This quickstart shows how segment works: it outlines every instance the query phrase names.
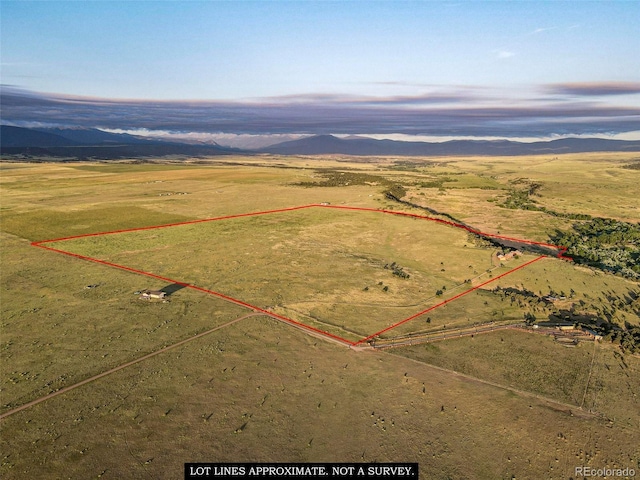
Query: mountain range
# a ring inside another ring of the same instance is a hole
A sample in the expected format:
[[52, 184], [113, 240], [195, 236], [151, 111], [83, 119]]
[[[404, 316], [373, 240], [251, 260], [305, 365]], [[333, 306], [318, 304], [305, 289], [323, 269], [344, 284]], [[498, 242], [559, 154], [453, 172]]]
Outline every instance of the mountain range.
[[0, 125], [0, 153], [4, 155], [15, 155], [43, 157], [56, 157], [86, 159], [108, 159], [150, 157], [159, 157], [172, 155], [203, 156], [224, 155], [238, 153], [240, 150], [214, 145], [197, 145], [152, 139], [125, 134], [117, 134], [91, 128], [53, 128], [33, 129], [4, 125]]
[[107, 159], [169, 156], [167, 155], [205, 156], [239, 154], [318, 155], [387, 156], [447, 156], [472, 155], [505, 156], [532, 154], [556, 154], [606, 151], [629, 152], [640, 152], [640, 141], [627, 141], [596, 138], [569, 138], [528, 143], [503, 140], [492, 141], [484, 140], [454, 140], [440, 143], [379, 140], [361, 136], [357, 137], [340, 138], [332, 135], [318, 135], [280, 143], [256, 150], [244, 150], [216, 145], [198, 145], [153, 139], [126, 134], [112, 133], [90, 128], [44, 128], [36, 129], [2, 125], [0, 129], [0, 152], [4, 155], [44, 156], [86, 159]]
[[342, 139], [331, 135], [321, 135], [277, 144], [263, 149], [263, 152], [285, 155], [306, 155], [329, 154], [364, 155], [430, 156], [453, 155], [483, 155], [502, 156], [532, 154], [554, 154], [605, 151], [640, 151], [640, 141], [625, 141], [594, 138], [570, 138], [529, 143], [501, 140], [492, 141], [484, 140], [455, 140], [437, 143], [382, 140], [360, 137]]

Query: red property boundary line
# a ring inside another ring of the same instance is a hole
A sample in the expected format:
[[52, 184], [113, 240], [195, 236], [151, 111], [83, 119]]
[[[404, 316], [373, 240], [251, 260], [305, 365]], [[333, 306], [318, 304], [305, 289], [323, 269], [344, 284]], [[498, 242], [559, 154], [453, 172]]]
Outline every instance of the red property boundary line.
[[491, 279], [389, 326], [375, 333], [354, 342], [333, 334], [261, 308], [243, 301], [215, 291], [152, 273], [92, 257], [82, 255], [45, 245], [52, 243], [75, 239], [172, 227], [277, 213], [287, 212], [316, 207], [334, 209], [382, 213], [395, 215], [430, 221], [461, 229], [480, 236], [549, 248], [558, 251], [556, 258], [568, 260], [573, 260], [563, 254], [568, 250], [564, 247], [546, 243], [519, 239], [512, 237], [485, 233], [462, 224], [437, 218], [400, 211], [362, 207], [342, 206], [319, 204], [310, 204], [301, 206], [202, 219], [158, 225], [84, 234], [31, 242], [32, 246], [84, 260], [179, 285], [212, 295], [228, 302], [250, 309], [286, 323], [329, 338], [350, 347], [359, 345], [369, 340], [435, 309], [445, 305], [502, 278], [535, 262], [547, 257], [547, 255], [542, 255]]

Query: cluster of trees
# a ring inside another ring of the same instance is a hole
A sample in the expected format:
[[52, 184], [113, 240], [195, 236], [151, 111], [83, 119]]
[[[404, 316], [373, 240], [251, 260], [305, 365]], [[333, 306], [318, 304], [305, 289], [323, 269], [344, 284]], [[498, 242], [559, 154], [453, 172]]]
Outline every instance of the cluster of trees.
[[298, 182], [293, 185], [305, 187], [338, 187], [360, 185], [382, 185], [385, 189], [383, 192], [386, 198], [390, 200], [410, 204], [401, 200], [407, 193], [406, 189], [400, 184], [383, 177], [360, 172], [348, 171], [343, 171], [331, 169], [321, 170], [316, 171], [317, 175], [323, 178], [323, 181], [311, 182]]
[[524, 190], [516, 190], [514, 189], [509, 191], [508, 196], [500, 206], [510, 209], [537, 210], [539, 210], [540, 207], [535, 204], [529, 197], [528, 191]]
[[477, 247], [482, 248], [487, 248], [496, 247], [500, 248], [503, 246], [489, 237], [483, 237], [479, 235], [472, 233], [467, 233], [467, 241]]
[[535, 315], [533, 313], [529, 312], [525, 312], [524, 315], [525, 324], [529, 326], [535, 323], [536, 319]]
[[611, 219], [595, 218], [588, 222], [574, 224], [572, 230], [567, 232], [556, 231], [556, 233], [551, 239], [555, 244], [567, 247], [567, 255], [573, 257], [576, 262], [595, 267], [599, 269], [635, 279], [640, 279], [640, 225]]
[[[614, 294], [593, 298], [585, 293], [581, 295], [571, 289], [567, 292], [550, 290], [547, 295], [541, 291], [537, 293], [524, 288], [508, 287], [504, 288], [499, 286], [491, 291], [503, 300], [510, 300], [512, 304], [516, 303], [522, 308], [528, 309], [523, 314], [525, 323], [530, 326], [540, 319], [572, 321], [579, 326], [587, 328], [603, 336], [604, 340], [619, 345], [622, 350], [632, 353], [640, 353], [640, 326], [628, 323], [622, 324], [620, 315], [616, 315], [617, 310], [636, 316], [640, 315], [640, 294], [633, 288], [624, 293]], [[557, 309], [558, 304], [548, 299], [568, 299], [573, 300], [569, 309]], [[583, 297], [577, 301], [575, 297]]]
[[450, 179], [440, 178], [442, 179], [437, 179], [427, 182], [420, 182], [418, 185], [423, 188], [442, 188], [445, 181], [450, 181]]
[[626, 330], [613, 330], [604, 337], [606, 339], [610, 339], [612, 343], [619, 344], [623, 351], [627, 351], [633, 354], [640, 353], [640, 326], [627, 326]]
[[[387, 198], [391, 200], [400, 201], [407, 193], [405, 188], [400, 184], [395, 183], [391, 183], [385, 191], [384, 193]], [[406, 201], [401, 203], [407, 203]]]
[[401, 278], [406, 279], [410, 278], [410, 275], [404, 271], [402, 267], [394, 262], [390, 263], [392, 264], [385, 264], [384, 268], [386, 269], [390, 269], [392, 272], [392, 274]]
[[441, 176], [443, 177], [436, 178], [429, 181], [423, 181], [416, 184], [422, 188], [437, 188], [444, 191], [444, 183], [448, 183], [457, 182], [457, 179], [446, 176]]
[[591, 217], [585, 214], [567, 213], [559, 212], [551, 210], [543, 206], [538, 205], [536, 201], [530, 197], [537, 195], [537, 191], [542, 187], [542, 184], [534, 182], [528, 183], [521, 179], [513, 182], [514, 184], [525, 183], [525, 189], [513, 189], [509, 190], [508, 197], [499, 205], [505, 208], [512, 209], [518, 209], [536, 211], [540, 211], [552, 216], [577, 220], [589, 220]]
[[404, 161], [396, 161], [394, 164], [386, 167], [387, 169], [392, 170], [404, 171], [419, 172], [421, 168], [428, 166], [432, 166], [435, 164], [425, 164], [420, 162]]
[[602, 335], [604, 340], [619, 345], [622, 350], [633, 354], [640, 353], [640, 326], [628, 324], [623, 328], [615, 324], [597, 318], [596, 320], [588, 321], [581, 320], [578, 325], [584, 326]]
[[526, 188], [522, 189], [513, 188], [509, 190], [508, 196], [500, 206], [511, 209], [539, 210], [543, 207], [536, 205], [535, 201], [531, 199], [531, 196], [536, 195], [538, 190], [542, 187], [542, 183], [530, 182], [525, 179], [517, 179], [511, 182], [514, 185], [524, 184]]
[[[544, 315], [548, 315], [553, 313], [557, 310], [553, 305], [545, 300], [545, 298], [541, 291], [539, 295], [531, 291], [524, 288], [520, 289], [513, 287], [508, 287], [504, 288], [497, 286], [492, 292], [500, 297], [503, 301], [508, 299], [512, 305], [515, 304], [522, 308], [526, 308], [530, 311], [540, 312]], [[525, 316], [525, 321], [529, 319], [528, 312]], [[531, 322], [535, 321], [535, 316]]]
[[[382, 291], [387, 292], [389, 291], [389, 286], [384, 284], [381, 280], [377, 285], [382, 287]], [[363, 291], [369, 291], [369, 286], [365, 286], [363, 289]]]
[[307, 187], [334, 187], [358, 185], [374, 185], [378, 184], [387, 186], [393, 183], [382, 177], [365, 173], [328, 169], [314, 172], [325, 180], [317, 182], [300, 182], [293, 185]]
[[541, 297], [535, 294], [534, 292], [527, 289], [526, 288], [520, 289], [513, 287], [509, 287], [503, 288], [498, 286], [492, 291], [498, 294], [505, 298], [508, 297], [517, 297], [521, 299], [532, 299], [537, 301], [541, 301]]

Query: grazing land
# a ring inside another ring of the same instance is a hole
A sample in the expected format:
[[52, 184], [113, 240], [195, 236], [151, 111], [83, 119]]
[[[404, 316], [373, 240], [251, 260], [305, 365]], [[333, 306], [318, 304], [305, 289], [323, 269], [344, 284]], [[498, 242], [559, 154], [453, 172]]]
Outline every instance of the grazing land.
[[469, 289], [473, 279], [487, 281], [490, 273], [502, 276], [531, 257], [512, 261], [509, 267], [495, 265], [493, 249], [476, 247], [466, 231], [423, 218], [405, 217], [383, 212], [336, 209], [330, 207], [312, 206], [306, 208], [177, 225], [154, 229], [130, 231], [49, 242], [45, 244], [72, 254], [89, 257], [199, 286], [272, 311], [352, 341], [361, 339], [432, 306], [437, 302]]
[[[632, 153], [488, 158], [376, 158], [255, 156], [140, 163], [0, 163], [2, 270], [1, 282], [0, 475], [4, 478], [180, 478], [186, 461], [416, 461], [424, 478], [570, 478], [576, 466], [640, 468], [640, 363], [636, 341], [640, 320], [640, 286], [633, 276], [597, 263], [580, 265], [549, 256], [502, 277], [497, 277], [539, 256], [527, 251], [501, 261], [496, 255], [510, 250], [446, 225], [374, 212], [356, 212], [319, 208], [55, 242], [50, 246], [102, 259], [217, 291], [354, 341], [488, 280], [497, 279], [460, 298], [384, 333], [385, 340], [484, 324], [532, 324], [558, 319], [589, 327], [604, 338], [568, 346], [550, 336], [522, 330], [503, 330], [451, 340], [380, 350], [346, 348], [265, 315], [246, 316], [251, 309], [172, 283], [33, 247], [30, 243], [57, 238], [322, 203], [395, 210], [461, 222], [480, 231], [543, 242], [568, 235], [597, 216], [633, 226], [638, 224], [640, 171], [624, 167], [637, 161]], [[172, 345], [193, 340], [19, 411], [21, 406]], [[139, 300], [141, 290], [164, 290], [165, 300]], [[636, 261], [634, 240], [625, 237], [626, 260]]]

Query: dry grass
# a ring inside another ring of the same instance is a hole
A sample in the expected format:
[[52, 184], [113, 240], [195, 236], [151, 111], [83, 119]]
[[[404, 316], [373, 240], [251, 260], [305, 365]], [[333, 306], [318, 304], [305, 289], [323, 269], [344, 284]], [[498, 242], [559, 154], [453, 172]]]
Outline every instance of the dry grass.
[[[638, 361], [612, 348], [598, 348], [583, 403], [609, 419], [571, 416], [566, 407], [437, 370], [423, 362], [431, 362], [577, 403], [592, 353], [590, 344], [570, 350], [540, 337], [500, 339], [500, 334], [438, 344], [438, 355], [426, 349], [413, 359], [377, 352], [356, 352], [327, 343], [271, 319], [255, 316], [8, 417], [0, 421], [0, 475], [4, 478], [179, 478], [188, 461], [418, 461], [424, 478], [569, 478], [575, 466], [638, 468]], [[375, 207], [389, 204], [378, 187], [299, 188], [291, 184], [312, 179], [316, 168], [352, 168], [418, 183], [436, 176], [464, 172], [457, 182], [445, 183], [445, 196], [436, 189], [422, 189], [426, 204], [475, 222], [476, 228], [546, 240], [557, 219], [534, 212], [514, 211], [513, 218], [487, 199], [503, 194], [509, 180], [521, 176], [544, 182], [541, 203], [552, 190], [572, 209], [578, 206], [580, 182], [607, 195], [594, 198], [591, 212], [632, 218], [638, 197], [630, 194], [634, 171], [620, 169], [628, 155], [591, 155], [546, 162], [541, 159], [427, 159], [414, 171], [387, 170], [395, 160], [383, 159], [374, 164], [349, 163], [343, 158], [275, 158], [229, 159], [247, 165], [183, 165], [0, 164], [2, 249], [0, 358], [2, 411], [245, 314], [246, 310], [184, 288], [174, 294], [168, 303], [141, 303], [132, 293], [138, 289], [166, 287], [160, 282], [30, 247], [28, 240], [57, 237], [61, 231], [79, 233], [130, 226], [139, 221], [210, 217], [320, 202]], [[360, 265], [353, 253], [394, 260], [431, 284], [413, 286], [431, 292], [433, 282], [447, 282], [447, 294], [473, 270], [449, 253], [473, 250], [483, 264], [485, 251], [462, 246], [465, 238], [445, 235], [437, 242], [448, 242], [441, 252], [425, 250], [419, 222], [378, 224], [394, 234], [382, 239], [371, 235], [371, 224], [341, 217], [339, 222], [310, 222], [299, 216], [282, 231], [297, 232], [291, 247], [296, 254], [340, 253], [303, 246], [305, 242], [342, 238], [339, 267]], [[506, 277], [496, 284], [538, 291], [574, 289], [576, 298], [603, 309], [638, 288], [638, 284], [547, 259]], [[431, 325], [481, 320], [503, 304], [488, 292], [473, 293], [433, 315]], [[260, 254], [266, 263], [278, 238], [265, 243], [231, 236], [235, 245]], [[340, 289], [349, 284], [354, 297], [360, 300], [362, 279], [338, 268]], [[327, 315], [318, 299], [305, 297], [300, 289], [295, 300], [311, 314]], [[340, 290], [316, 289], [347, 316], [356, 305], [337, 302]], [[381, 292], [371, 291], [370, 316], [388, 314]], [[275, 305], [273, 295], [288, 293], [282, 285], [263, 290], [265, 303]], [[162, 267], [180, 274], [191, 259], [186, 256]], [[632, 312], [619, 307], [614, 316], [617, 322], [634, 321]], [[389, 271], [362, 266], [362, 274], [392, 276]], [[564, 192], [552, 184], [561, 178], [575, 185]], [[255, 279], [237, 275], [238, 291]], [[518, 308], [504, 305], [504, 316], [519, 316]], [[558, 177], [563, 161], [575, 175]], [[427, 329], [425, 318], [405, 328]], [[271, 226], [251, 225], [266, 236]], [[282, 271], [283, 279], [296, 274], [293, 267]], [[295, 259], [299, 268], [318, 268]], [[605, 171], [628, 173], [602, 177]], [[199, 270], [212, 267], [199, 261]], [[397, 305], [405, 300], [398, 290]]]
[[555, 341], [548, 336], [513, 330], [505, 330], [486, 334], [417, 346], [395, 348], [393, 352], [416, 360], [450, 369], [482, 379], [541, 394], [603, 415], [631, 428], [637, 428], [637, 414], [639, 401], [636, 394], [640, 389], [640, 359], [631, 355], [624, 355], [606, 344], [580, 343], [575, 347], [569, 348]]
[[12, 478], [52, 476], [120, 478], [179, 478], [185, 461], [418, 461], [424, 478], [568, 478], [576, 465], [632, 465], [638, 455], [638, 431], [607, 427], [605, 421], [571, 416], [564, 409], [534, 398], [521, 398], [507, 391], [468, 381], [409, 360], [382, 353], [358, 353], [316, 340], [269, 319], [252, 318], [182, 348], [40, 405], [3, 421], [3, 477]]
[[[182, 290], [174, 294], [168, 303], [141, 302], [133, 293], [144, 288], [159, 289], [165, 287], [166, 283], [53, 254], [31, 247], [28, 243], [5, 234], [0, 234], [2, 243], [2, 328], [1, 349], [3, 373], [0, 383], [2, 398], [0, 413], [83, 379], [237, 317], [247, 310], [189, 290]], [[98, 285], [94, 288], [85, 288], [90, 285]]]
[[[350, 339], [358, 339], [376, 332], [440, 301], [435, 292], [442, 289], [444, 299], [469, 288], [463, 281], [479, 276], [491, 263], [492, 250], [473, 246], [464, 231], [437, 223], [375, 212], [358, 212], [313, 207], [309, 209], [126, 233], [56, 242], [53, 247], [146, 271], [213, 290], [263, 308], [277, 308], [277, 312]], [[400, 265], [409, 278], [401, 278], [393, 274], [392, 263]], [[510, 269], [525, 260], [511, 262]], [[496, 275], [508, 269], [496, 269]]]

